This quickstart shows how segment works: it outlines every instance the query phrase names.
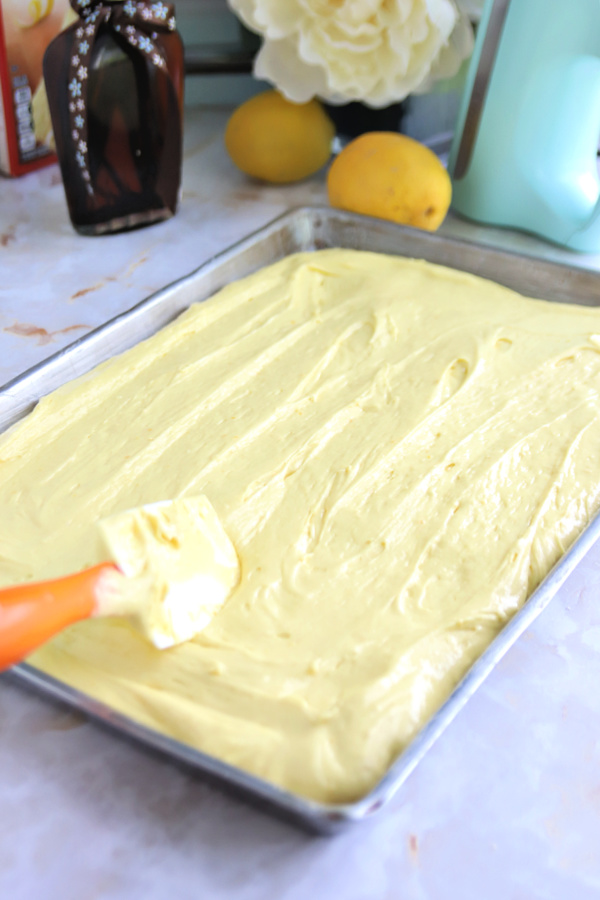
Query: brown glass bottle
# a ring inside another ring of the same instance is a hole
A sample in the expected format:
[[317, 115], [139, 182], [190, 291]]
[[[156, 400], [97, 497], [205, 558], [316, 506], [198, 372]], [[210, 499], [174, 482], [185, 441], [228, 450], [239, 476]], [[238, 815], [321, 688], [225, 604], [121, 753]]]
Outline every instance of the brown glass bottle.
[[77, 163], [70, 118], [69, 69], [77, 41], [77, 24], [66, 30], [49, 45], [44, 58], [44, 74], [56, 145], [72, 224], [79, 233], [93, 235], [141, 227], [169, 217], [175, 213], [181, 179], [184, 64], [182, 42], [176, 30], [160, 36], [167, 67], [156, 66], [107, 23], [99, 26], [92, 50], [88, 70], [86, 106], [82, 113], [86, 117], [89, 182], [84, 181], [80, 167]]

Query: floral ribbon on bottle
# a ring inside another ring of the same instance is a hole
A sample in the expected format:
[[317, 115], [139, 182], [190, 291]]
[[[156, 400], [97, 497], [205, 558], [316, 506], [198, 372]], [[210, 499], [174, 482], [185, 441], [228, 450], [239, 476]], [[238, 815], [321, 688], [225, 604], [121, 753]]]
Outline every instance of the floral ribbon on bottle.
[[166, 59], [159, 40], [160, 32], [173, 32], [176, 27], [173, 5], [159, 0], [111, 0], [70, 0], [70, 4], [82, 21], [74, 26], [74, 40], [69, 69], [68, 91], [71, 135], [76, 161], [89, 194], [93, 195], [89, 165], [87, 122], [87, 89], [89, 69], [93, 48], [100, 26], [106, 24], [128, 41], [130, 45], [144, 55], [155, 66], [166, 70]]

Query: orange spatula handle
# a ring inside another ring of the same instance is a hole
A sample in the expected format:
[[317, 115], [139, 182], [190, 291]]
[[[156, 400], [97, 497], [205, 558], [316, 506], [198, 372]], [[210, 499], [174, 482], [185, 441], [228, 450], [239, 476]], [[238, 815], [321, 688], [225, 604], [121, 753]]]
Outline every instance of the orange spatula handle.
[[0, 670], [6, 668], [20, 660], [51, 637], [68, 625], [91, 616], [95, 610], [98, 587], [106, 570], [115, 568], [111, 563], [104, 563], [74, 574], [45, 582], [26, 583], [0, 590]]

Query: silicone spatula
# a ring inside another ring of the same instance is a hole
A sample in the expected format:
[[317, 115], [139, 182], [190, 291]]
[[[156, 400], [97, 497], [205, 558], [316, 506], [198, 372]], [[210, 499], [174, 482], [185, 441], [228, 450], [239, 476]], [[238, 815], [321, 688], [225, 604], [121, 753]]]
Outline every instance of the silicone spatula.
[[191, 638], [205, 627], [223, 604], [239, 580], [239, 563], [236, 552], [207, 497], [201, 496], [150, 504], [114, 515], [97, 523], [107, 552], [107, 561], [73, 574], [51, 580], [10, 586], [0, 590], [0, 670], [16, 663], [67, 626], [84, 619], [100, 616], [127, 616], [157, 648], [164, 649]]

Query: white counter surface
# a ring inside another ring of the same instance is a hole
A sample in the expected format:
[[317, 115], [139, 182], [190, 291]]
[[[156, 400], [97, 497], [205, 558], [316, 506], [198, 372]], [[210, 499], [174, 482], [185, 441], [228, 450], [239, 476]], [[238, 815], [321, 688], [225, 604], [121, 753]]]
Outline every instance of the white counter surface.
[[[600, 896], [600, 546], [591, 551], [533, 627], [522, 637], [414, 772], [389, 808], [366, 824], [333, 839], [312, 838], [221, 794], [194, 776], [107, 733], [76, 714], [0, 679], [0, 897], [12, 900], [96, 900], [100, 898], [219, 898], [286, 900], [372, 900], [584, 900]], [[188, 115], [182, 206], [172, 221], [121, 236], [82, 238], [72, 231], [56, 166], [15, 181], [0, 180], [0, 385], [174, 279], [292, 206], [326, 202], [323, 177], [282, 189], [249, 183], [229, 162], [222, 147], [223, 111], [195, 111]], [[443, 231], [600, 269], [600, 260], [560, 253], [534, 240], [449, 220]]]

